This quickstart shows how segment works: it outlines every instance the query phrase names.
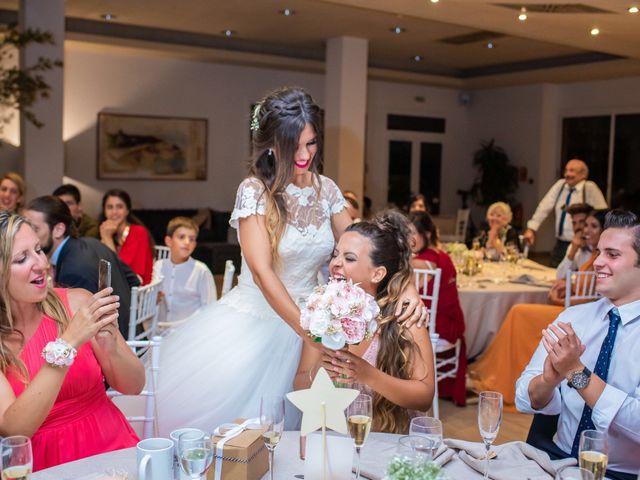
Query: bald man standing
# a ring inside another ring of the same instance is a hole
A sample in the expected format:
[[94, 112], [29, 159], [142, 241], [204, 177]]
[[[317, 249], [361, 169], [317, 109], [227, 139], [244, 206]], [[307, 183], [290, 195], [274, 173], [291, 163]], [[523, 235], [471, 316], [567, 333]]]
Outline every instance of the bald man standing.
[[565, 165], [564, 178], [557, 181], [546, 194], [538, 205], [532, 217], [527, 223], [527, 229], [524, 234], [525, 241], [532, 245], [535, 241], [536, 232], [544, 221], [549, 215], [551, 211], [555, 211], [555, 228], [556, 242], [551, 254], [551, 266], [556, 268], [562, 260], [573, 237], [573, 232], [571, 222], [566, 210], [569, 205], [576, 203], [586, 203], [591, 205], [596, 209], [607, 208], [607, 203], [599, 187], [592, 181], [588, 181], [588, 167], [584, 161], [577, 159], [572, 159]]

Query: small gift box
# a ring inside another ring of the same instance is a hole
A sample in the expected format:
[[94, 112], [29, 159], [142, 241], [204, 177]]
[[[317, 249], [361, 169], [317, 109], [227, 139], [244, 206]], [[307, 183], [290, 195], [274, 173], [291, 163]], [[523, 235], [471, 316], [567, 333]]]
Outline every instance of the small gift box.
[[[213, 464], [208, 473], [207, 480], [223, 479], [228, 480], [260, 480], [268, 470], [268, 453], [262, 437], [263, 429], [245, 428], [249, 425], [242, 419], [236, 419], [233, 423], [239, 425], [245, 425], [244, 429], [217, 429], [216, 433], [221, 433], [211, 438], [215, 453]], [[250, 426], [255, 428], [255, 422]]]

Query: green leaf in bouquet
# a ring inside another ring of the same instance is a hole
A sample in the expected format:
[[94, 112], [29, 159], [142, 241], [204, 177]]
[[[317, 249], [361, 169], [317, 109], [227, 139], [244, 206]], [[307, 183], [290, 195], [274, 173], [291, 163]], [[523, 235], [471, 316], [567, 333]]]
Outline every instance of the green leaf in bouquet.
[[384, 480], [446, 480], [446, 476], [439, 466], [432, 462], [422, 462], [416, 463], [414, 459], [404, 457], [395, 457], [388, 466], [387, 475]]

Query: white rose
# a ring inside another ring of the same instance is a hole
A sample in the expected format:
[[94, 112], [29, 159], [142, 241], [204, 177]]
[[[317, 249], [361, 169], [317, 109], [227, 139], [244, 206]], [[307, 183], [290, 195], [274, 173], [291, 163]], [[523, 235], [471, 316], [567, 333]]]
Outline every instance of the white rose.
[[309, 330], [313, 335], [318, 336], [322, 336], [326, 331], [330, 323], [331, 317], [326, 311], [322, 310], [317, 310], [312, 313], [309, 324]]

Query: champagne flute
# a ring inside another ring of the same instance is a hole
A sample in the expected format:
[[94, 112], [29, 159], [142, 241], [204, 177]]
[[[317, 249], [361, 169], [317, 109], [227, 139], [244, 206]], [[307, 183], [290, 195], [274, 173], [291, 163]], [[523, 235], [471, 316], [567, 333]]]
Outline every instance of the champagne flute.
[[266, 395], [261, 397], [260, 412], [260, 423], [264, 430], [262, 435], [269, 454], [269, 465], [270, 479], [274, 480], [274, 470], [273, 466], [274, 456], [274, 451], [280, 440], [282, 435], [284, 424], [284, 399], [282, 396], [270, 395]]
[[589, 471], [579, 467], [574, 466], [570, 466], [562, 469], [556, 475], [556, 480], [594, 480], [593, 473]]
[[180, 465], [183, 472], [193, 480], [200, 479], [207, 471], [211, 465], [213, 460], [213, 449], [210, 436], [202, 435], [201, 431], [186, 432], [180, 435], [178, 441], [178, 453]]
[[359, 394], [357, 398], [352, 402], [347, 411], [348, 419], [348, 427], [350, 435], [354, 440], [357, 455], [356, 480], [360, 478], [360, 462], [361, 458], [360, 451], [365, 442], [370, 431], [372, 419], [372, 397], [366, 394]]
[[498, 392], [487, 391], [479, 393], [478, 416], [478, 424], [480, 433], [486, 448], [485, 465], [485, 471], [484, 478], [488, 480], [489, 459], [490, 447], [497, 436], [502, 418], [503, 404], [503, 395]]
[[606, 433], [595, 430], [585, 430], [581, 433], [579, 445], [579, 463], [580, 467], [592, 472], [594, 476], [594, 480], [603, 480], [606, 471], [608, 462], [608, 439]]
[[19, 480], [29, 480], [32, 470], [32, 448], [30, 438], [20, 435], [6, 437], [2, 440], [0, 446], [2, 461], [2, 480], [16, 479]]
[[442, 443], [443, 439], [443, 429], [441, 421], [435, 418], [426, 416], [422, 416], [420, 417], [416, 417], [411, 420], [409, 432], [410, 436], [419, 436], [428, 438], [430, 442], [429, 452], [430, 450], [430, 460], [433, 460], [439, 447]]

